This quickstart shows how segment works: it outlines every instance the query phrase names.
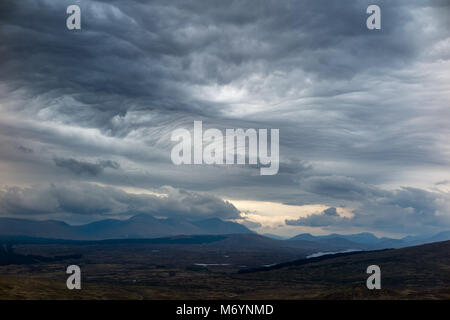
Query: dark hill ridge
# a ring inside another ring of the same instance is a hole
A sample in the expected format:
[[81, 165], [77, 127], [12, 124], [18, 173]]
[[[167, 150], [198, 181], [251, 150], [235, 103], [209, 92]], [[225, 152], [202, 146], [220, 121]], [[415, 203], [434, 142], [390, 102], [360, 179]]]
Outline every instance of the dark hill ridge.
[[345, 257], [364, 254], [368, 252], [381, 252], [389, 250], [395, 250], [393, 249], [382, 249], [380, 250], [368, 251], [364, 251], [346, 252], [329, 254], [317, 257], [301, 259], [296, 260], [262, 267], [249, 269], [245, 269], [239, 270], [239, 273], [249, 273], [265, 271], [270, 271], [284, 268], [289, 267], [300, 266], [308, 264], [315, 263], [331, 259], [335, 259], [341, 257]]
[[[450, 241], [443, 241], [405, 248], [351, 253], [331, 255], [308, 259], [301, 259], [264, 268], [256, 268], [252, 270], [239, 271], [238, 279], [242, 282], [249, 282], [260, 281], [260, 288], [252, 292], [250, 298], [256, 299], [270, 296], [274, 299], [372, 299], [450, 299]], [[367, 275], [366, 270], [369, 265], [378, 265], [381, 270], [381, 290], [367, 290], [366, 285]]]
[[304, 240], [290, 241], [286, 241], [273, 239], [254, 233], [247, 233], [245, 234], [200, 235], [179, 235], [167, 237], [149, 238], [131, 238], [96, 240], [76, 240], [49, 238], [42, 238], [23, 236], [5, 236], [0, 235], [0, 245], [41, 244], [72, 245], [107, 245], [111, 244], [122, 245], [146, 245], [151, 244], [178, 245], [202, 245], [202, 249], [210, 249], [226, 251], [259, 252], [288, 252], [293, 253], [299, 256], [303, 256], [320, 251], [333, 251], [341, 249], [339, 246], [334, 246], [331, 244], [323, 244]]
[[0, 218], [0, 235], [7, 236], [24, 236], [40, 238], [83, 240], [119, 239], [134, 238], [154, 238], [181, 235], [208, 235], [254, 233], [244, 226], [237, 223], [218, 219], [212, 219], [193, 221], [172, 218], [164, 219], [159, 219], [149, 215], [141, 214], [132, 217], [126, 220], [120, 220], [110, 219], [98, 221], [84, 225], [76, 226], [70, 225], [64, 222], [49, 220], [43, 221], [9, 218]]

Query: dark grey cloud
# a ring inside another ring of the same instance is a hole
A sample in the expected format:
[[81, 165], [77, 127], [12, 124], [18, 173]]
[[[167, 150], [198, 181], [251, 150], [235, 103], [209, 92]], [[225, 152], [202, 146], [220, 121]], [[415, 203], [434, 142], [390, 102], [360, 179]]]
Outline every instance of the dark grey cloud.
[[356, 200], [368, 198], [369, 197], [382, 196], [386, 193], [384, 191], [374, 186], [366, 184], [350, 177], [340, 176], [313, 176], [300, 180], [300, 187], [305, 191], [327, 197], [346, 200]]
[[25, 147], [21, 145], [20, 145], [16, 148], [19, 150], [23, 152], [28, 154], [33, 153], [33, 149]]
[[[409, 34], [413, 9], [432, 7], [436, 13], [449, 9], [443, 2], [424, 1], [391, 3], [387, 1], [378, 1], [383, 8], [383, 32], [368, 33], [365, 24], [365, 10], [371, 1], [341, 3], [325, 1], [265, 1], [262, 6], [253, 1], [236, 1], [231, 5], [216, 1], [152, 1], [145, 4], [139, 1], [79, 1], [83, 19], [81, 32], [70, 32], [65, 27], [65, 9], [72, 1], [20, 1], [6, 0], [2, 7], [3, 80], [9, 82], [10, 92], [20, 89], [30, 96], [38, 96], [44, 103], [35, 108], [50, 108], [52, 115], [68, 122], [114, 130], [111, 121], [116, 117], [124, 117], [129, 111], [150, 110], [219, 116], [229, 105], [219, 102], [215, 102], [193, 92], [197, 86], [237, 84], [248, 82], [250, 76], [256, 74], [267, 77], [277, 73], [329, 82], [328, 90], [322, 86], [311, 87], [307, 96], [328, 97], [358, 91], [362, 88], [337, 87], [333, 80], [349, 79], [366, 72], [380, 73], [407, 65], [436, 39], [428, 39], [414, 27], [415, 34]], [[293, 84], [287, 88], [283, 82], [272, 94], [282, 98], [283, 92], [294, 90]], [[258, 94], [258, 88], [249, 86], [248, 90]], [[366, 117], [362, 109], [358, 116]], [[437, 37], [446, 38], [444, 32]]]
[[[391, 191], [379, 189], [378, 192], [366, 193], [359, 198], [357, 207], [352, 211], [353, 217], [341, 216], [337, 213], [336, 208], [331, 207], [318, 214], [313, 214], [293, 220], [285, 220], [286, 225], [301, 226], [320, 227], [331, 230], [344, 230], [350, 228], [361, 228], [372, 231], [381, 230], [396, 233], [415, 233], [432, 232], [444, 228], [448, 228], [450, 221], [450, 217], [447, 212], [450, 208], [450, 197], [448, 193], [436, 192], [432, 192], [416, 188], [405, 187]], [[371, 189], [377, 189], [375, 186]]]
[[324, 215], [331, 216], [338, 216], [338, 215], [337, 211], [335, 207], [331, 207], [329, 208], [324, 210], [323, 213]]
[[65, 184], [42, 184], [26, 188], [8, 187], [0, 190], [0, 214], [25, 217], [29, 216], [50, 215], [87, 215], [93, 218], [108, 216], [124, 217], [136, 214], [143, 213], [167, 217], [182, 217], [188, 219], [219, 217], [225, 219], [233, 219], [241, 217], [239, 211], [230, 203], [214, 196], [169, 188], [165, 188], [166, 196], [128, 193], [116, 188], [99, 186], [86, 183], [69, 183]]
[[323, 227], [335, 226], [342, 223], [343, 219], [344, 221], [348, 218], [341, 218], [337, 212], [336, 207], [332, 207], [325, 209], [321, 214], [312, 214], [305, 217], [301, 217], [295, 220], [287, 219], [285, 221], [286, 225], [295, 226]]
[[450, 180], [443, 180], [436, 182], [435, 185], [445, 185], [450, 184]]
[[99, 160], [95, 163], [85, 161], [81, 161], [76, 159], [70, 158], [54, 158], [55, 165], [59, 167], [64, 168], [78, 175], [86, 174], [87, 175], [96, 176], [103, 172], [104, 168], [118, 169], [120, 168], [120, 164], [114, 161], [110, 160]]

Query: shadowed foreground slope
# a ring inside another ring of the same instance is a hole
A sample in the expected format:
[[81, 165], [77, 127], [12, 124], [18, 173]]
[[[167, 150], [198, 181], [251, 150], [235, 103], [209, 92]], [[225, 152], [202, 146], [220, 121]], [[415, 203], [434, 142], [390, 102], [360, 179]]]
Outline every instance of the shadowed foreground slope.
[[[277, 283], [276, 287], [269, 284], [262, 290], [258, 290], [247, 296], [253, 298], [310, 298], [333, 299], [370, 299], [374, 298], [391, 299], [450, 299], [450, 241], [447, 241], [400, 249], [358, 253], [352, 253], [338, 257], [334, 257], [304, 264], [302, 260], [295, 261], [283, 264], [281, 268], [276, 267], [268, 268], [264, 271], [250, 272], [242, 275], [242, 280], [260, 281], [266, 283]], [[366, 290], [366, 280], [368, 276], [365, 272], [368, 265], [378, 265], [381, 269], [381, 276], [382, 290]], [[279, 290], [281, 286], [284, 290]]]

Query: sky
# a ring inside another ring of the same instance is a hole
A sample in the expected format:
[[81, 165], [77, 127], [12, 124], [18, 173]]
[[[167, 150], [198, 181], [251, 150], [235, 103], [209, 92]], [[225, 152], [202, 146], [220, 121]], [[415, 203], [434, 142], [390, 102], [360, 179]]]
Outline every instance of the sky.
[[[1, 0], [0, 8], [0, 217], [61, 220], [77, 224], [108, 218], [122, 219], [141, 213], [192, 220], [217, 217], [242, 223], [256, 232], [290, 236], [306, 232], [314, 234], [372, 232], [378, 235], [397, 236], [437, 232], [450, 229], [450, 0], [348, 1], [299, 0], [257, 1], [180, 0], [176, 1]], [[194, 121], [203, 121], [203, 128], [279, 128], [280, 167], [277, 175], [261, 176], [257, 165], [173, 165], [170, 156], [172, 147], [171, 134], [177, 128], [192, 129]], [[366, 9], [371, 3], [381, 7], [381, 30], [368, 30]], [[68, 30], [66, 8], [74, 3], [81, 8], [81, 30]]]

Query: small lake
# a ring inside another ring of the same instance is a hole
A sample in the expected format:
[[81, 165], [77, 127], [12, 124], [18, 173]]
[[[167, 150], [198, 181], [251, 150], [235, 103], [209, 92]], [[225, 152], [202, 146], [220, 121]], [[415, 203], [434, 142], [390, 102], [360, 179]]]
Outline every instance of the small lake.
[[342, 251], [326, 252], [318, 252], [307, 256], [306, 259], [318, 257], [326, 255], [342, 253], [348, 253], [350, 252], [363, 251], [359, 249], [347, 249]]

